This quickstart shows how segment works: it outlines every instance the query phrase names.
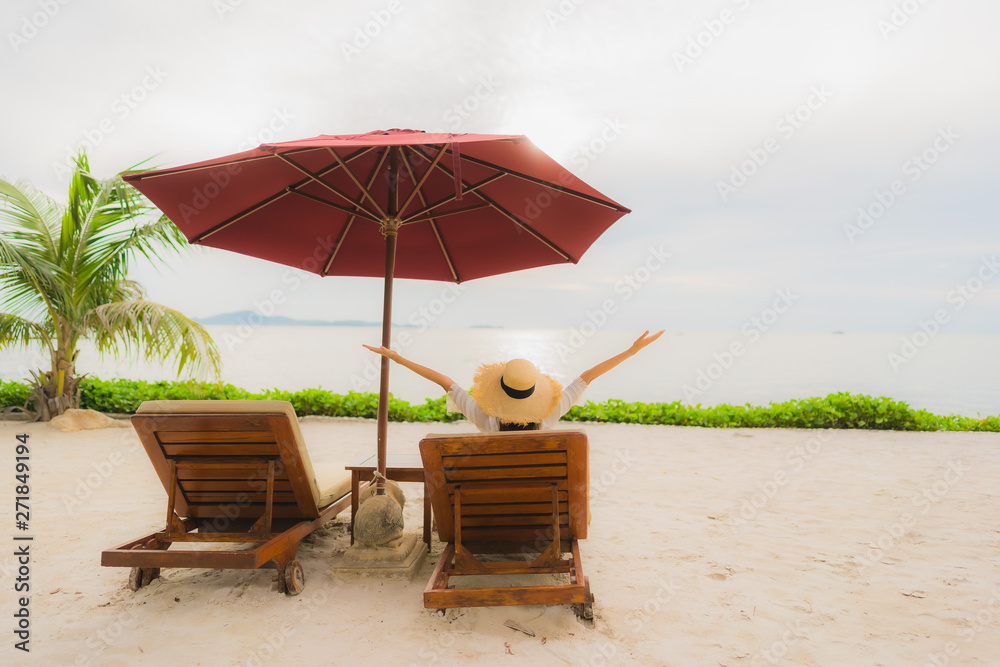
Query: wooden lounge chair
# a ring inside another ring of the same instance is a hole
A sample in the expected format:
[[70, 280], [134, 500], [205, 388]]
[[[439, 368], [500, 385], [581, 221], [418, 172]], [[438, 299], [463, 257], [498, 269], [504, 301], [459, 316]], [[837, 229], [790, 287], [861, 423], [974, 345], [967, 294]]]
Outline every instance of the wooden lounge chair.
[[[588, 440], [584, 432], [562, 431], [530, 431], [501, 433], [428, 436], [419, 445], [440, 540], [448, 543], [424, 591], [424, 606], [431, 609], [529, 604], [572, 604], [577, 614], [591, 619], [593, 598], [582, 569], [578, 539], [586, 538], [588, 521]], [[568, 574], [569, 583], [483, 587], [459, 587], [453, 579], [460, 576], [554, 574]], [[489, 553], [521, 556], [510, 560], [480, 559], [475, 555]], [[525, 554], [539, 554], [525, 561]]]
[[[166, 528], [102, 552], [102, 566], [132, 567], [129, 584], [134, 591], [158, 577], [161, 567], [255, 569], [271, 565], [277, 569], [280, 590], [296, 596], [304, 587], [303, 569], [295, 558], [301, 540], [350, 505], [351, 476], [341, 464], [325, 467], [319, 475], [312, 467], [292, 405], [283, 401], [144, 401], [131, 420], [168, 495]], [[173, 543], [228, 544], [230, 549], [167, 550]]]

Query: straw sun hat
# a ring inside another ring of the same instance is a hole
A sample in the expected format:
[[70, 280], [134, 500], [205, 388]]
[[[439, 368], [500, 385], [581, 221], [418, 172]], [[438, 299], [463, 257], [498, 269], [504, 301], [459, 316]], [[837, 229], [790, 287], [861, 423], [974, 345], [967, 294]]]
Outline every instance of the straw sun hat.
[[539, 422], [556, 410], [561, 399], [562, 385], [547, 375], [540, 373], [532, 363], [523, 359], [514, 359], [505, 363], [482, 364], [475, 372], [472, 390], [472, 397], [486, 414], [505, 422], [523, 425]]

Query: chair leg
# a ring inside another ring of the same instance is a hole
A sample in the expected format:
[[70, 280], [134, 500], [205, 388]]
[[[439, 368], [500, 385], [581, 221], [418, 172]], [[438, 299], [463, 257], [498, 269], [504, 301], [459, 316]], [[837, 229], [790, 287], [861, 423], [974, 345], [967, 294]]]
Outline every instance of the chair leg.
[[556, 484], [551, 484], [551, 491], [552, 513], [552, 541], [549, 545], [532, 563], [532, 567], [553, 567], [557, 566], [562, 562], [561, 557], [561, 547], [558, 505], [558, 490]]
[[473, 555], [462, 543], [461, 538], [461, 486], [456, 486], [454, 492], [454, 514], [455, 536], [455, 546], [454, 569], [461, 571], [475, 571], [486, 573], [487, 569], [480, 560]]
[[179, 489], [178, 475], [176, 461], [170, 458], [169, 463], [170, 478], [165, 535], [170, 536], [185, 535], [188, 531], [183, 522], [177, 515], [175, 511], [176, 495]]
[[268, 462], [268, 473], [266, 487], [266, 492], [265, 509], [264, 513], [251, 527], [248, 532], [249, 536], [265, 541], [271, 538], [271, 531], [275, 468], [275, 463], [273, 459]]

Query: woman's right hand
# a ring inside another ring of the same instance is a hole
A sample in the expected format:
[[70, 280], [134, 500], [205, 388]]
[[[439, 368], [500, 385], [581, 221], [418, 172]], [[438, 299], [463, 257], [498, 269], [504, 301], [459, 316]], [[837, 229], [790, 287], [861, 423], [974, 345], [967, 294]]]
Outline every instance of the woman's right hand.
[[649, 331], [647, 330], [632, 344], [629, 350], [631, 354], [635, 354], [645, 347], [658, 339], [664, 332], [664, 329], [652, 335], [649, 335]]

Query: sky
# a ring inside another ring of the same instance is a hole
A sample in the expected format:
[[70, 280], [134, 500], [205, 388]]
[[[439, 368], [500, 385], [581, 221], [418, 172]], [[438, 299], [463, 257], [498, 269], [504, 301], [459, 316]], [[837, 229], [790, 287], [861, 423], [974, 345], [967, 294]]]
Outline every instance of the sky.
[[[437, 328], [479, 325], [566, 329], [597, 318], [609, 329], [741, 330], [762, 319], [777, 331], [916, 332], [933, 320], [952, 333], [994, 333], [1000, 330], [1000, 235], [996, 221], [1000, 173], [1000, 44], [993, 33], [1000, 22], [1000, 5], [993, 0], [692, 1], [663, 2], [558, 0], [490, 2], [187, 0], [158, 3], [116, 1], [8, 0], [0, 11], [2, 90], [0, 177], [25, 180], [63, 201], [69, 156], [84, 145], [96, 175], [108, 176], [145, 160], [164, 168], [233, 153], [267, 142], [399, 127], [432, 131], [523, 134], [591, 185], [634, 211], [612, 226], [578, 262], [467, 282], [454, 299], [445, 284], [400, 280], [394, 289], [396, 323], [425, 317]], [[268, 297], [287, 278], [288, 268], [200, 247], [157, 267], [136, 264], [132, 275], [146, 286], [151, 298], [197, 318], [244, 309], [303, 319], [381, 319], [382, 284], [377, 279], [301, 276], [300, 284], [275, 304]]]

